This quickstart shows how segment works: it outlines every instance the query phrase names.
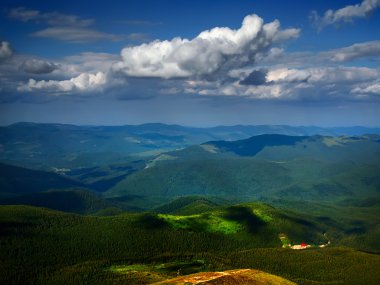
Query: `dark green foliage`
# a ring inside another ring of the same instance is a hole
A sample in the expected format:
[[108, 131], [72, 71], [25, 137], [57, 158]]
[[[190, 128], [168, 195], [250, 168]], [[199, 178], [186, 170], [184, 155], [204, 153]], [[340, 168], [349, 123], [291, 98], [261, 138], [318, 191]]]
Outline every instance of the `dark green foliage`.
[[68, 189], [66, 190], [52, 190], [44, 192], [40, 192], [16, 197], [0, 200], [0, 204], [17, 205], [27, 205], [43, 207], [68, 212], [87, 214], [94, 213], [108, 207], [116, 206], [117, 204], [102, 198], [90, 191], [81, 189]]
[[79, 182], [57, 174], [43, 171], [32, 170], [20, 167], [13, 166], [0, 163], [0, 197], [12, 196], [16, 196], [22, 194], [30, 193], [34, 192], [45, 191], [53, 188], [58, 189], [62, 189], [72, 187], [85, 186]]
[[170, 226], [163, 220], [157, 217], [158, 216], [153, 214], [147, 213], [145, 213], [138, 217], [136, 221], [136, 227], [139, 227], [150, 230], [156, 230], [166, 228]]
[[98, 216], [113, 216], [121, 214], [125, 212], [125, 211], [117, 207], [109, 207], [102, 209], [94, 213], [93, 215]]
[[224, 215], [225, 218], [243, 223], [249, 232], [253, 234], [258, 232], [260, 228], [264, 226], [265, 222], [255, 215], [250, 208], [242, 206], [231, 206], [233, 207], [228, 207], [225, 214]]
[[123, 174], [112, 178], [106, 179], [104, 179], [104, 178], [89, 185], [88, 186], [92, 189], [99, 192], [103, 192], [106, 191], [117, 184], [119, 182], [123, 180], [127, 175]]
[[161, 213], [168, 213], [186, 215], [196, 214], [206, 212], [211, 210], [218, 206], [227, 204], [231, 202], [215, 197], [209, 196], [207, 197], [203, 196], [187, 196], [185, 197], [181, 197], [174, 200], [168, 203], [153, 209], [153, 211]]
[[273, 189], [277, 189], [291, 182], [289, 175], [289, 171], [281, 165], [253, 159], [237, 158], [223, 160], [221, 159], [204, 160], [176, 161], [176, 160], [158, 165], [154, 167], [145, 169], [129, 176], [104, 194], [110, 197], [119, 196], [129, 194], [147, 196], [158, 196], [171, 200], [176, 197], [183, 195], [193, 196], [198, 195], [218, 196], [225, 199], [229, 199], [232, 196], [236, 202], [237, 199], [243, 200], [247, 196], [249, 201], [262, 194], [264, 190], [269, 191]]
[[95, 191], [99, 192], [103, 192], [114, 186], [119, 182], [129, 175], [144, 168], [146, 164], [146, 161], [139, 159], [141, 160], [137, 160], [127, 161], [123, 163], [116, 164], [112, 164], [107, 166], [102, 166], [87, 168], [78, 168], [67, 170], [65, 171], [65, 175], [73, 178], [82, 182], [89, 188]]
[[[279, 208], [290, 209], [296, 211], [302, 211], [302, 215], [295, 216], [296, 219], [303, 218], [316, 217], [316, 220], [307, 221], [309, 222], [327, 226], [327, 228], [322, 227], [321, 230], [328, 232], [328, 236], [332, 243], [348, 246], [367, 251], [380, 253], [380, 214], [380, 205], [377, 204], [365, 207], [346, 200], [341, 203], [324, 203], [308, 201], [295, 201], [276, 199], [270, 199], [266, 201]], [[292, 214], [292, 212], [288, 212], [288, 219]], [[358, 203], [361, 203], [359, 199]]]
[[[255, 268], [279, 275], [301, 284], [327, 283], [337, 281], [347, 284], [378, 284], [380, 276], [377, 269], [380, 265], [380, 256], [363, 253], [348, 249], [327, 248], [319, 250], [293, 251], [288, 249], [280, 249], [281, 241], [277, 241], [276, 248], [258, 248], [256, 234], [244, 233], [236, 235], [226, 235], [202, 231], [176, 230], [163, 224], [158, 226], [156, 216], [151, 214], [126, 214], [113, 217], [93, 217], [62, 213], [39, 208], [20, 206], [1, 206], [0, 211], [0, 229], [2, 229], [0, 239], [0, 281], [4, 284], [82, 284], [86, 282], [90, 284], [146, 284], [150, 275], [145, 274], [120, 276], [107, 270], [113, 265], [134, 264], [160, 265], [164, 263], [169, 274], [179, 269], [186, 262], [193, 260], [203, 260], [202, 270], [223, 270], [237, 268]], [[255, 210], [268, 211], [265, 215], [273, 216], [276, 212], [275, 208], [251, 204]], [[234, 218], [241, 216], [246, 217], [247, 213], [239, 207]], [[267, 247], [273, 246], [267, 238], [263, 240], [262, 246]]]

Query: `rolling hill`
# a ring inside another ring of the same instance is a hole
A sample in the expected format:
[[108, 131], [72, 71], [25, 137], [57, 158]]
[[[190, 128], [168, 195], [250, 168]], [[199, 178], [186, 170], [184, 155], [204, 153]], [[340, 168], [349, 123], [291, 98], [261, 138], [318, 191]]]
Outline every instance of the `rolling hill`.
[[24, 168], [0, 163], [0, 197], [9, 197], [54, 189], [62, 189], [74, 187], [84, 187], [84, 184], [78, 181], [53, 173], [44, 171], [34, 170]]
[[208, 142], [198, 146], [194, 146], [160, 155], [148, 163], [144, 169], [130, 175], [105, 192], [106, 197], [114, 197], [128, 195], [138, 195], [150, 197], [160, 197], [157, 201], [168, 200], [181, 196], [191, 196], [195, 195], [216, 196], [226, 199], [234, 198], [243, 201], [272, 198], [284, 198], [294, 200], [335, 201], [350, 198], [376, 197], [379, 191], [380, 151], [379, 135], [356, 137], [325, 137], [321, 136], [303, 137], [293, 137], [278, 135], [263, 135], [240, 141], [228, 142]]
[[[200, 272], [224, 271], [238, 268], [257, 269], [286, 278], [298, 284], [331, 283], [338, 281], [347, 284], [377, 284], [380, 279], [379, 273], [377, 269], [380, 265], [380, 256], [350, 249], [333, 247], [339, 244], [339, 240], [332, 240], [334, 246], [300, 251], [283, 248], [279, 237], [280, 233], [286, 234], [292, 242], [327, 242], [323, 232], [330, 227], [319, 220], [298, 213], [280, 210], [260, 203], [252, 203], [219, 208], [203, 214], [183, 216], [164, 214], [125, 214], [109, 217], [83, 216], [27, 206], [0, 206], [0, 281], [5, 284], [32, 284], [36, 283], [53, 284], [81, 284], [84, 280], [92, 284], [145, 284], [167, 280], [177, 276]], [[325, 268], [329, 268], [329, 274], [320, 274]]]
[[205, 284], [226, 285], [231, 284], [238, 285], [252, 284], [283, 285], [295, 285], [296, 283], [290, 281], [280, 277], [260, 271], [256, 270], [248, 269], [240, 269], [236, 270], [231, 270], [219, 272], [205, 272], [188, 275], [166, 280], [152, 284], [160, 285], [167, 284], [185, 285], [194, 284]]
[[[261, 281], [288, 282], [268, 274], [275, 274], [298, 284], [378, 284], [380, 280], [378, 271], [380, 246], [379, 192], [380, 188], [380, 135], [344, 136], [338, 137], [304, 134], [318, 130], [270, 126], [271, 131], [294, 133], [290, 136], [279, 134], [266, 134], [246, 138], [249, 131], [268, 130], [269, 126], [255, 127], [242, 126], [201, 129], [151, 124], [139, 126], [105, 127], [80, 127], [65, 125], [18, 124], [0, 130], [0, 159], [17, 161], [54, 172], [27, 169], [2, 163], [0, 167], [0, 258], [0, 284], [82, 284], [84, 279], [91, 284], [147, 284], [157, 282], [189, 282], [195, 278], [213, 278], [211, 284], [234, 282], [249, 282], [259, 276]], [[308, 250], [294, 251], [290, 246], [300, 246], [301, 242], [309, 245]], [[244, 137], [240, 140], [228, 141], [233, 137]], [[132, 134], [134, 140], [124, 139]], [[219, 142], [220, 137], [229, 139]]]
[[258, 126], [223, 126], [208, 128], [197, 128], [174, 125], [154, 124], [115, 126], [81, 126], [58, 124], [17, 123], [6, 127], [0, 127], [0, 161], [4, 163], [45, 170], [86, 168], [126, 162], [140, 157], [150, 157], [160, 153], [206, 142], [216, 140], [239, 140], [262, 134], [278, 134], [294, 136], [308, 136], [317, 134], [334, 136], [339, 135], [356, 135], [380, 133], [380, 129], [359, 127], [343, 128], [299, 127], [266, 125]]
[[99, 211], [109, 208], [117, 208], [121, 210], [122, 207], [120, 203], [119, 204], [102, 198], [94, 193], [84, 189], [69, 189], [71, 188], [63, 190], [52, 190], [32, 193], [15, 197], [0, 199], [0, 204], [7, 205], [26, 205], [42, 207], [67, 212], [83, 214], [93, 214]]

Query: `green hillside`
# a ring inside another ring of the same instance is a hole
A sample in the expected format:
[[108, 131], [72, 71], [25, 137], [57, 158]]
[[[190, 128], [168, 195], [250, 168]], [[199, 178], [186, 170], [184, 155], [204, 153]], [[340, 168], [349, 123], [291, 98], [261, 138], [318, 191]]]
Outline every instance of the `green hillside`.
[[198, 214], [210, 211], [221, 205], [229, 203], [227, 201], [223, 200], [216, 197], [210, 197], [206, 198], [201, 196], [188, 196], [184, 197], [181, 197], [161, 206], [154, 208], [153, 211], [160, 213], [180, 214], [185, 215]]
[[75, 180], [70, 179], [54, 173], [42, 171], [34, 170], [4, 164], [0, 163], [0, 197], [10, 197], [30, 193], [44, 191], [51, 189], [61, 189], [73, 187], [80, 187], [85, 185]]
[[255, 136], [245, 140], [229, 141], [213, 141], [205, 143], [205, 145], [214, 147], [216, 149], [220, 152], [232, 152], [238, 155], [243, 156], [253, 156], [255, 155], [266, 147], [277, 146], [294, 146], [298, 143], [307, 139], [307, 137], [303, 136], [291, 136], [271, 134], [264, 134], [266, 135]]
[[[301, 251], [283, 249], [278, 234], [285, 233], [292, 242], [327, 242], [323, 233], [329, 226], [312, 218], [292, 212], [281, 211], [266, 205], [254, 203], [221, 208], [198, 216], [178, 216], [166, 214], [125, 214], [109, 217], [83, 216], [24, 206], [0, 206], [0, 280], [4, 284], [83, 284], [83, 280], [91, 284], [145, 284], [177, 276], [178, 270], [184, 275], [201, 271], [218, 271], [239, 268], [249, 268], [261, 270], [284, 277], [298, 284], [331, 284], [331, 282], [342, 282], [346, 284], [377, 284], [380, 280], [380, 276], [377, 269], [380, 265], [380, 256], [348, 249], [331, 247]], [[321, 274], [327, 268], [329, 273]]]
[[237, 285], [254, 284], [281, 285], [293, 285], [297, 284], [290, 281], [271, 274], [266, 273], [261, 271], [249, 269], [239, 269], [235, 270], [230, 270], [222, 272], [205, 272], [184, 276], [162, 281], [163, 282], [152, 283], [157, 285], [162, 284], [174, 284], [178, 285], [195, 284], [207, 284], [224, 285], [233, 284]]
[[64, 190], [51, 190], [43, 192], [38, 192], [26, 195], [19, 196], [0, 200], [0, 204], [9, 205], [28, 205], [48, 208], [61, 211], [85, 214], [94, 213], [107, 208], [121, 206], [121, 204], [114, 203], [100, 197], [94, 193], [87, 190], [79, 189], [68, 189]]
[[[89, 284], [148, 284], [200, 272], [217, 272], [242, 268], [260, 270], [283, 277], [298, 284], [379, 284], [380, 248], [380, 202], [379, 197], [380, 149], [379, 136], [371, 135], [356, 137], [299, 136], [263, 135], [239, 141], [214, 141], [167, 152], [153, 148], [138, 157], [116, 155], [121, 160], [115, 162], [112, 155], [103, 159], [105, 147], [117, 149], [117, 143], [87, 151], [84, 147], [80, 156], [72, 157], [70, 169], [56, 168], [54, 173], [1, 164], [0, 229], [0, 284], [83, 284], [84, 280]], [[153, 141], [162, 141], [184, 130], [175, 126], [168, 127], [161, 134], [151, 132], [160, 126], [147, 125], [129, 129]], [[84, 135], [82, 127], [50, 126], [50, 131], [58, 136], [66, 129], [68, 137], [76, 133], [72, 146], [61, 151], [63, 155], [69, 150], [78, 151], [75, 141]], [[108, 129], [99, 127], [103, 133], [125, 135], [125, 128]], [[309, 244], [306, 250], [292, 250], [303, 243]], [[53, 156], [52, 161], [43, 161], [52, 167]], [[40, 135], [46, 132], [43, 125]], [[98, 142], [107, 138], [100, 136]]]
[[233, 142], [212, 142], [161, 155], [154, 159], [142, 170], [130, 175], [108, 190], [105, 195], [109, 197], [138, 194], [142, 196], [164, 197], [168, 200], [179, 196], [194, 195], [204, 195], [238, 199], [247, 201], [266, 198], [311, 199], [319, 201], [332, 201], [356, 197], [361, 198], [370, 197], [378, 195], [380, 155], [380, 144], [377, 136], [355, 137], [343, 137], [337, 138], [316, 136], [312, 137], [291, 137], [275, 135], [264, 135], [246, 140]]

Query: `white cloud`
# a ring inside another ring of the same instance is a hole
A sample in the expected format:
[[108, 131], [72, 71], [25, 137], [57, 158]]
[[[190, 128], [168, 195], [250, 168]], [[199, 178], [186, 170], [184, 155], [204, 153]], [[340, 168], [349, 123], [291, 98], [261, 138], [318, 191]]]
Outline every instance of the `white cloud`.
[[304, 82], [313, 83], [324, 83], [322, 84], [350, 82], [354, 83], [376, 79], [380, 74], [377, 70], [365, 67], [318, 67], [314, 68], [273, 68], [266, 72], [265, 78], [266, 80], [261, 85], [275, 83], [300, 83]]
[[[352, 100], [363, 99], [353, 93], [373, 93], [377, 92], [380, 85], [373, 84], [370, 88], [364, 90], [364, 87], [380, 77], [380, 70], [363, 67], [319, 67], [317, 68], [274, 68], [270, 70], [254, 70], [247, 75], [247, 72], [242, 72], [236, 81], [224, 84], [211, 82], [194, 81], [190, 80], [185, 82], [183, 92], [211, 96], [239, 96], [258, 100], [324, 100], [324, 101], [337, 99]], [[351, 90], [358, 85], [361, 87], [352, 92]]]
[[268, 24], [264, 24], [262, 19], [256, 15], [249, 15], [244, 18], [241, 28], [236, 30], [225, 27], [222, 28], [218, 27], [201, 32], [198, 36], [190, 40], [177, 37], [169, 41], [168, 40], [162, 41], [157, 40], [150, 43], [137, 46], [124, 48], [121, 53], [122, 61], [114, 65], [114, 70], [126, 74], [127, 76], [144, 77], [173, 78], [178, 78], [206, 76], [229, 72], [231, 69], [243, 67], [245, 65], [254, 63], [257, 56], [265, 52], [273, 45], [279, 42], [298, 37], [299, 33], [299, 29], [292, 29], [280, 30], [280, 25], [277, 20]]
[[23, 84], [18, 87], [18, 91], [28, 91], [41, 90], [55, 92], [83, 91], [90, 91], [95, 90], [104, 86], [107, 82], [107, 75], [102, 72], [98, 72], [94, 74], [83, 73], [79, 75], [68, 80], [43, 80], [37, 81], [34, 79], [29, 79], [28, 84]]
[[352, 22], [354, 18], [363, 18], [367, 16], [376, 9], [380, 6], [380, 0], [364, 0], [359, 4], [346, 6], [346, 7], [336, 10], [327, 10], [321, 18], [316, 11], [313, 11], [311, 15], [311, 19], [319, 30], [322, 30], [324, 27], [341, 22]]
[[380, 95], [380, 81], [376, 81], [369, 85], [355, 87], [352, 91], [352, 93], [367, 94], [373, 94]]
[[23, 7], [19, 7], [11, 10], [9, 13], [9, 17], [13, 19], [25, 22], [45, 23], [48, 27], [30, 34], [35, 37], [40, 37], [76, 43], [89, 42], [103, 40], [110, 40], [114, 41], [121, 40], [125, 37], [117, 35], [102, 32], [90, 27], [95, 22], [94, 19], [85, 19], [77, 16], [55, 12], [43, 13], [40, 11], [27, 9]]
[[198, 90], [193, 90], [187, 93], [197, 93], [201, 95], [208, 96], [229, 96], [234, 97], [238, 96], [253, 99], [265, 100], [272, 99], [285, 99], [288, 97], [292, 90], [284, 85], [280, 84], [264, 85], [241, 85], [236, 82], [235, 83], [221, 86], [211, 86], [208, 88], [202, 88]]
[[94, 23], [94, 19], [84, 19], [74, 15], [65, 14], [56, 12], [43, 13], [37, 10], [33, 10], [22, 7], [12, 9], [9, 13], [9, 17], [23, 22], [27, 22], [31, 21], [36, 22], [44, 22], [52, 26], [62, 26], [81, 27], [85, 27], [90, 25]]
[[9, 58], [12, 56], [13, 52], [11, 48], [10, 43], [6, 41], [1, 41], [0, 44], [0, 62]]
[[377, 70], [365, 67], [321, 67], [319, 68], [311, 68], [306, 70], [311, 74], [309, 80], [307, 81], [312, 83], [319, 82], [323, 84], [336, 83], [351, 83], [351, 84], [359, 82], [368, 81], [375, 79], [379, 76], [379, 72]]
[[72, 77], [76, 76], [81, 73], [93, 73], [96, 71], [100, 71], [106, 74], [111, 68], [112, 64], [120, 60], [120, 57], [121, 56], [107, 53], [83, 52], [78, 54], [65, 57], [60, 63], [61, 66], [60, 71], [61, 69], [66, 77]]
[[47, 38], [76, 43], [90, 42], [94, 41], [103, 40], [108, 40], [117, 41], [122, 39], [123, 37], [117, 35], [104, 33], [93, 29], [76, 27], [50, 27], [30, 34], [35, 37]]
[[[14, 91], [26, 91], [30, 92], [39, 90], [46, 91], [46, 94], [51, 94], [55, 92], [68, 94], [72, 91], [77, 93], [82, 92], [86, 92], [86, 90], [97, 91], [103, 91], [106, 89], [126, 84], [125, 77], [118, 78], [110, 74], [110, 69], [113, 63], [120, 59], [119, 55], [104, 53], [85, 52], [74, 55], [65, 57], [53, 62], [43, 58], [37, 58], [21, 54], [16, 54], [4, 63], [0, 65], [0, 78], [7, 78], [7, 83], [1, 82], [3, 90]], [[31, 73], [36, 76], [31, 77]]]
[[60, 65], [55, 63], [43, 60], [37, 59], [27, 59], [21, 64], [20, 69], [28, 73], [39, 74], [45, 74], [50, 73], [59, 68]]
[[273, 82], [302, 82], [307, 81], [310, 77], [311, 75], [309, 71], [307, 70], [290, 69], [286, 68], [282, 68], [278, 69], [272, 70], [267, 73], [266, 79], [268, 83]]
[[332, 61], [339, 62], [343, 62], [362, 58], [373, 57], [380, 57], [380, 41], [368, 41], [370, 42], [359, 43], [346, 47], [329, 51], [321, 54], [330, 57]]

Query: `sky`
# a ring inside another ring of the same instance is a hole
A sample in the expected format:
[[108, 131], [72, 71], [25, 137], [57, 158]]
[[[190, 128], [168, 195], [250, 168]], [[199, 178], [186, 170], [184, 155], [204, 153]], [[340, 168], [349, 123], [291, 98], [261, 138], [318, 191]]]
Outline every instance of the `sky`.
[[81, 125], [117, 125], [155, 122], [203, 127], [219, 125], [259, 125], [264, 124], [318, 126], [380, 126], [380, 0], [292, 1], [223, 0], [217, 1], [194, 0], [82, 1], [36, 1], [0, 0], [0, 126], [23, 121], [47, 123], [65, 123]]

